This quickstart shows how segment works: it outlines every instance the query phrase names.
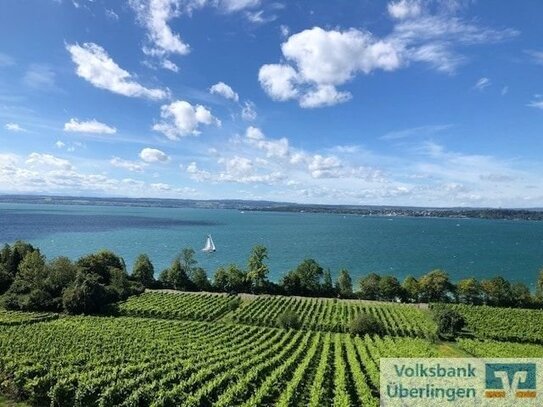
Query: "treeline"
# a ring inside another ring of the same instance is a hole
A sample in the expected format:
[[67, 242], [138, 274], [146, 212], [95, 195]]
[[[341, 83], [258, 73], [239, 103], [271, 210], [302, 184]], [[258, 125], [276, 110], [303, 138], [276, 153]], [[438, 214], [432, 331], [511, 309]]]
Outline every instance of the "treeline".
[[149, 257], [143, 253], [137, 257], [130, 274], [122, 258], [106, 250], [83, 256], [74, 262], [64, 256], [47, 261], [38, 249], [27, 243], [19, 241], [12, 245], [5, 245], [0, 252], [0, 290], [1, 300], [5, 308], [17, 310], [38, 310], [73, 313], [94, 313], [102, 311], [108, 304], [126, 299], [131, 295], [141, 293], [146, 288], [158, 288], [188, 291], [213, 291], [231, 293], [271, 294], [346, 298], [413, 303], [443, 302], [515, 307], [543, 307], [543, 269], [540, 273], [534, 294], [524, 283], [511, 283], [501, 276], [479, 281], [474, 278], [463, 279], [454, 284], [444, 270], [434, 270], [418, 278], [409, 275], [402, 283], [394, 276], [370, 273], [354, 284], [348, 269], [339, 270], [337, 279], [333, 281], [330, 269], [324, 269], [315, 259], [305, 259], [295, 268], [284, 275], [277, 283], [269, 280], [268, 254], [266, 246], [257, 245], [252, 249], [245, 269], [234, 264], [219, 267], [211, 280], [204, 269], [198, 266], [193, 248], [185, 248], [175, 257], [170, 266], [159, 273], [159, 277], [155, 280], [155, 269]]
[[144, 288], [142, 284], [132, 279], [128, 274], [123, 260], [112, 252], [105, 250], [84, 256], [73, 262], [66, 257], [58, 257], [49, 261], [41, 254], [39, 249], [25, 242], [19, 241], [10, 246], [6, 244], [0, 251], [0, 292], [3, 306], [8, 309], [26, 311], [43, 311], [64, 312], [72, 314], [87, 314], [101, 312], [107, 305], [127, 298], [131, 295], [143, 292]]

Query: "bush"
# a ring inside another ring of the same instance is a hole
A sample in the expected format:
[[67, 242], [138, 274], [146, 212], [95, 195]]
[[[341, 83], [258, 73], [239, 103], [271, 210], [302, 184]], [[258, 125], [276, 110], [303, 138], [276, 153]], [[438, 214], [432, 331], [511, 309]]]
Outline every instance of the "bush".
[[382, 334], [383, 330], [378, 320], [371, 314], [361, 313], [354, 318], [350, 323], [349, 330], [351, 334], [361, 336], [367, 334]]
[[294, 311], [288, 310], [278, 316], [277, 323], [279, 327], [286, 329], [299, 329], [301, 326], [301, 322], [298, 316]]
[[461, 332], [465, 325], [465, 321], [462, 315], [457, 311], [450, 309], [442, 309], [434, 311], [434, 317], [437, 323], [438, 327], [438, 334], [443, 337], [450, 339], [455, 338]]

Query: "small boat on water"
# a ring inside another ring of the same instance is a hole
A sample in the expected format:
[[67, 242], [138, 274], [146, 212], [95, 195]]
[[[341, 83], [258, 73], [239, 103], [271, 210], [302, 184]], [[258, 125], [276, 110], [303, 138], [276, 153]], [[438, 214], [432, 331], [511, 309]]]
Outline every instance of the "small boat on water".
[[211, 253], [216, 251], [216, 247], [215, 246], [212, 238], [211, 235], [208, 235], [207, 238], [204, 248], [203, 247], [202, 251], [207, 253]]

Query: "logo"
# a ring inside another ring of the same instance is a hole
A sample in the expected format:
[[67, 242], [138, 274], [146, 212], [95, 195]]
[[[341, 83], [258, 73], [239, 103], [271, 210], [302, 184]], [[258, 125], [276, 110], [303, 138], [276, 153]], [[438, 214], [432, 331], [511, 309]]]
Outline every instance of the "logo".
[[508, 397], [523, 398], [535, 398], [537, 394], [536, 391], [536, 363], [485, 363], [485, 398], [504, 398]]

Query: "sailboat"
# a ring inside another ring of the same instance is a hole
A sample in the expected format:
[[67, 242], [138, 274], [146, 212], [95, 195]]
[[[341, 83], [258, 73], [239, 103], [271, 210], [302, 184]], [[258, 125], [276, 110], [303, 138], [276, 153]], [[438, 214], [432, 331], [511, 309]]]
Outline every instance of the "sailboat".
[[202, 251], [207, 253], [211, 253], [216, 251], [216, 247], [215, 246], [212, 238], [211, 235], [208, 235], [207, 238], [204, 248], [203, 247]]

